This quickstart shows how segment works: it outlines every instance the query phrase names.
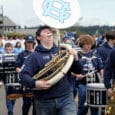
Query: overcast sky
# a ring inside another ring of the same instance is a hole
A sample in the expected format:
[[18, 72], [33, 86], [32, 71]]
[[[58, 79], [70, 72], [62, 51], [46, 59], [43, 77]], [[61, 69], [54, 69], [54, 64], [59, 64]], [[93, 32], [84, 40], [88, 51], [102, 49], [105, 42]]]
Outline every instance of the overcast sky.
[[[80, 5], [81, 13], [81, 17], [82, 17], [79, 23], [83, 25], [97, 25], [95, 24], [104, 25], [115, 25], [115, 12], [114, 14], [115, 8], [115, 0], [78, 0]], [[37, 17], [33, 9], [33, 0], [0, 0], [0, 6], [3, 5], [4, 13], [5, 16], [7, 16], [14, 21], [17, 25], [21, 25], [22, 27], [26, 25], [29, 26], [36, 26], [40, 24], [41, 23], [39, 19]]]

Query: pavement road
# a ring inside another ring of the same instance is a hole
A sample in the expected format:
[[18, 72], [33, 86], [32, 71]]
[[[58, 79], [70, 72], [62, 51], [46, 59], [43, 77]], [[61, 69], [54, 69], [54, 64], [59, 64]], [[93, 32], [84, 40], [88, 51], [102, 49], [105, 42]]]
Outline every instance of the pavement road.
[[[6, 105], [5, 102], [6, 104], [5, 99], [5, 92], [4, 87], [3, 85], [0, 89], [0, 115], [7, 115], [7, 110]], [[14, 107], [14, 115], [22, 115], [22, 98], [18, 98], [20, 99], [17, 99], [15, 104]], [[29, 115], [32, 115], [32, 106], [29, 113]]]

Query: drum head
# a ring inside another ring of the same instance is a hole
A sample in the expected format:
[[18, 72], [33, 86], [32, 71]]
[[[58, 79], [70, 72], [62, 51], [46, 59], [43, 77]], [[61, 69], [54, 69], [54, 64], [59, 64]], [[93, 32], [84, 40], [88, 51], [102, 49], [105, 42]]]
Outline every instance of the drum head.
[[4, 85], [8, 86], [21, 86], [21, 84], [19, 83], [8, 83]]
[[106, 91], [104, 84], [102, 83], [89, 83], [88, 85], [87, 83], [87, 88], [92, 89], [105, 89]]

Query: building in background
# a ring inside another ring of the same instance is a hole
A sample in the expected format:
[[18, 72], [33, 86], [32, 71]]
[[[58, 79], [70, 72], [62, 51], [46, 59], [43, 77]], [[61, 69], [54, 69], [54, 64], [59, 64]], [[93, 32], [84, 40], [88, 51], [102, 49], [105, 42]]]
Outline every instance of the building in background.
[[[1, 15], [0, 18], [2, 21], [2, 23], [0, 23], [0, 33], [5, 34], [9, 33], [10, 32], [15, 32], [15, 30], [17, 26], [9, 17], [5, 16], [2, 17]], [[2, 20], [2, 18], [3, 18], [3, 19]]]
[[[0, 9], [0, 26], [1, 25], [5, 25], [4, 24], [4, 20], [3, 15], [3, 6], [1, 6]], [[4, 31], [4, 26], [1, 27], [1, 26], [0, 27], [0, 33], [2, 33], [3, 35]]]

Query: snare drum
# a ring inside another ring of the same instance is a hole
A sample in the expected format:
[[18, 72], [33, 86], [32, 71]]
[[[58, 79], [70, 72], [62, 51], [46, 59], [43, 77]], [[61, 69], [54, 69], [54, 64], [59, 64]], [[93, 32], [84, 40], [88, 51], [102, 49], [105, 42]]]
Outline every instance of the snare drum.
[[10, 86], [14, 86], [19, 85], [19, 78], [17, 74], [13, 73], [7, 73], [5, 76], [5, 83], [4, 81], [5, 85]]
[[21, 84], [17, 83], [18, 84], [14, 83], [16, 84], [12, 84], [8, 85], [10, 84], [6, 85], [6, 91], [7, 99], [8, 99], [12, 100], [17, 99], [23, 96], [23, 93], [21, 89]]
[[17, 83], [18, 82], [18, 78], [15, 70], [15, 63], [17, 55], [13, 54], [3, 54], [2, 57], [2, 62], [3, 72], [4, 78], [3, 82], [6, 84], [10, 84], [9, 85], [13, 83]]
[[18, 83], [16, 83], [13, 85], [14, 84], [8, 85], [10, 84], [6, 85], [7, 91], [7, 98], [11, 100], [17, 99], [24, 96], [27, 97], [32, 97], [33, 96], [32, 91], [30, 88], [25, 87]]
[[103, 107], [105, 107], [106, 106], [108, 102], [108, 98], [106, 90], [103, 83], [90, 83], [88, 84], [87, 85], [87, 95], [86, 100], [87, 98], [87, 103], [88, 105], [94, 107], [92, 106], [96, 107], [100, 107], [98, 106]]

